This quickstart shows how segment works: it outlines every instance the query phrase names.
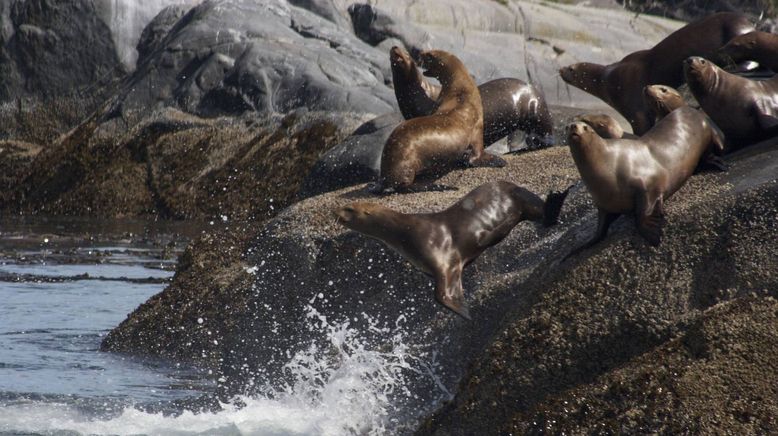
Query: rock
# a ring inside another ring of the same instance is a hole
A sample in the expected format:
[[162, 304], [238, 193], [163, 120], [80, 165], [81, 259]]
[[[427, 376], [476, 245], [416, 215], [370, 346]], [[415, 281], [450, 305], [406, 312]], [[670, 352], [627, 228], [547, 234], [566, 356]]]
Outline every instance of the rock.
[[381, 157], [385, 143], [391, 133], [404, 119], [400, 112], [393, 112], [378, 117], [360, 126], [353, 134], [321, 156], [305, 179], [300, 193], [301, 197], [305, 198], [349, 186], [374, 180], [380, 172]]
[[241, 1], [233, 2], [205, 2], [189, 11], [177, 24], [158, 49], [145, 60], [129, 79], [117, 97], [116, 104], [125, 118], [141, 115], [150, 107], [172, 106], [200, 115], [239, 114], [246, 111], [286, 113], [302, 107], [315, 110], [366, 112], [375, 114], [391, 111], [393, 96], [386, 86], [383, 71], [388, 71], [388, 56], [378, 56], [375, 50], [338, 28], [336, 24], [309, 11], [287, 4], [285, 0]]
[[[297, 202], [254, 232], [246, 229], [216, 237], [241, 239], [229, 260], [222, 259], [221, 245], [194, 245], [187, 256], [203, 258], [196, 270], [184, 265], [170, 287], [134, 312], [105, 338], [104, 350], [160, 356], [203, 364], [227, 378], [227, 390], [244, 390], [248, 379], [257, 386], [283, 379], [283, 367], [295, 353], [313, 344], [324, 344], [327, 331], [311, 321], [323, 316], [331, 326], [344, 322], [358, 331], [382, 331], [370, 344], [381, 349], [392, 346], [391, 336], [405, 331], [416, 356], [436, 356], [438, 381], [451, 391], [463, 375], [456, 398], [426, 423], [423, 433], [480, 434], [509, 426], [513, 417], [559, 394], [619, 368], [623, 364], [686, 332], [703, 311], [720, 302], [755, 293], [761, 297], [778, 289], [774, 234], [778, 221], [778, 182], [775, 178], [778, 149], [775, 145], [750, 150], [752, 154], [733, 156], [730, 173], [697, 175], [667, 203], [666, 239], [658, 249], [644, 243], [629, 220], [618, 221], [605, 242], [562, 264], [559, 259], [591, 234], [597, 215], [584, 188], [574, 188], [563, 210], [560, 226], [542, 230], [523, 222], [505, 240], [483, 255], [466, 270], [464, 287], [474, 321], [469, 323], [441, 309], [434, 301], [430, 280], [380, 243], [345, 230], [334, 221], [332, 209], [355, 200], [379, 201], [403, 212], [441, 210], [482, 182], [506, 178], [541, 194], [577, 181], [577, 171], [567, 150], [559, 147], [505, 157], [509, 164], [503, 169], [472, 169], [452, 171], [439, 181], [460, 190], [373, 197], [360, 185]], [[410, 388], [419, 401], [404, 399], [410, 415], [417, 417], [439, 398], [441, 391], [421, 375]], [[219, 278], [221, 286], [195, 286]]]
[[163, 40], [174, 26], [189, 9], [181, 5], [171, 5], [160, 11], [144, 28], [140, 36], [136, 47], [137, 55], [137, 63], [143, 63], [150, 54], [159, 48]]
[[7, 190], [7, 201], [0, 203], [0, 209], [38, 213], [111, 217], [149, 215], [167, 218], [196, 218], [265, 219], [293, 201], [305, 175], [324, 150], [341, 140], [358, 122], [358, 115], [347, 113], [320, 113], [301, 110], [289, 114], [249, 115], [238, 118], [204, 119], [172, 109], [157, 111], [125, 133], [108, 123], [99, 123], [97, 114], [37, 155], [28, 165], [19, 167], [13, 177], [18, 182]]
[[52, 98], [65, 95], [90, 94], [96, 89], [107, 85], [126, 74], [117, 56], [110, 30], [99, 17], [93, 1], [79, 0], [60, 2], [49, 0], [14, 0], [3, 2], [0, 11], [0, 102], [20, 97], [41, 97]]
[[690, 22], [698, 20], [716, 12], [739, 12], [748, 14], [754, 18], [760, 19], [764, 17], [775, 17], [776, 9], [775, 4], [767, 0], [718, 0], [701, 2], [694, 0], [632, 0], [628, 1], [618, 0], [628, 9], [641, 13], [662, 16]]
[[599, 377], [591, 382], [552, 397], [528, 411], [515, 414], [509, 424], [510, 432], [527, 434], [541, 432], [584, 434], [597, 432], [614, 433], [653, 432], [709, 434], [723, 432], [746, 434], [773, 433], [778, 425], [778, 388], [774, 382], [778, 377], [778, 367], [772, 364], [778, 357], [778, 302], [772, 298], [744, 297], [713, 306], [694, 319], [686, 332], [660, 346], [630, 360], [621, 367]]

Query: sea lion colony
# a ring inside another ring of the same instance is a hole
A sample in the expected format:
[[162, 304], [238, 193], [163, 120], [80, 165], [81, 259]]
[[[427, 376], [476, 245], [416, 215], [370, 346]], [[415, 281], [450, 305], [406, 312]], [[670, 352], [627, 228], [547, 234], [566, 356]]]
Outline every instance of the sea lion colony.
[[[565, 259], [603, 240], [612, 221], [623, 214], [634, 215], [637, 231], [652, 247], [661, 243], [665, 203], [699, 167], [708, 164], [719, 170], [727, 170], [720, 155], [768, 138], [778, 138], [778, 76], [760, 82], [728, 73], [715, 65], [772, 58], [773, 43], [751, 43], [754, 27], [745, 16], [735, 13], [717, 13], [681, 28], [650, 49], [632, 53], [617, 63], [605, 66], [583, 62], [560, 69], [563, 80], [602, 99], [627, 118], [635, 134], [625, 133], [617, 121], [608, 115], [586, 114], [567, 127], [566, 137], [575, 164], [598, 209], [597, 231], [589, 242], [571, 251]], [[517, 79], [500, 79], [477, 87], [461, 61], [454, 55], [437, 49], [418, 53], [423, 76], [407, 51], [394, 46], [390, 54], [397, 100], [405, 119], [385, 142], [379, 179], [371, 189], [375, 194], [433, 188], [415, 181], [417, 175], [425, 173], [439, 174], [459, 166], [502, 166], [505, 161], [485, 151], [484, 146], [519, 129], [530, 132], [530, 141], [552, 139], [548, 109], [541, 91]], [[470, 316], [462, 288], [461, 271], [485, 250], [503, 240], [520, 221], [529, 220], [554, 225], [568, 191], [548, 194], [546, 200], [508, 181], [494, 181], [474, 189], [449, 208], [438, 213], [402, 214], [375, 203], [357, 202], [335, 211], [340, 224], [386, 243], [435, 280], [436, 298], [442, 305], [469, 320]], [[700, 110], [689, 107], [674, 87], [685, 82], [701, 105]], [[426, 81], [424, 76], [438, 78], [440, 88]], [[770, 40], [761, 34], [759, 41]], [[748, 50], [738, 48], [746, 43]]]

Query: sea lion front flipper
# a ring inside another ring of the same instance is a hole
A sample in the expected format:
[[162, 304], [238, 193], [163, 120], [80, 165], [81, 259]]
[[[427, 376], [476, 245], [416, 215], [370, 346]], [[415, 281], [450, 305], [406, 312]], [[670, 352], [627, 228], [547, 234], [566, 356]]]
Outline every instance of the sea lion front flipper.
[[637, 217], [637, 227], [639, 234], [653, 246], [657, 246], [660, 244], [662, 235], [662, 226], [664, 222], [664, 217], [663, 198], [661, 194], [654, 197], [649, 193], [642, 193], [639, 197], [636, 203], [637, 207], [636, 213]]
[[598, 226], [595, 235], [585, 244], [573, 250], [562, 259], [563, 261], [576, 254], [596, 244], [605, 238], [610, 225], [621, 215], [618, 213], [610, 213], [601, 209], [598, 209]]
[[758, 110], [757, 111], [756, 116], [759, 124], [762, 130], [771, 134], [778, 134], [778, 118], [774, 116], [766, 114]]
[[464, 318], [470, 321], [469, 309], [465, 300], [463, 290], [461, 279], [462, 265], [458, 262], [446, 270], [440, 271], [436, 276], [436, 299], [443, 305]]

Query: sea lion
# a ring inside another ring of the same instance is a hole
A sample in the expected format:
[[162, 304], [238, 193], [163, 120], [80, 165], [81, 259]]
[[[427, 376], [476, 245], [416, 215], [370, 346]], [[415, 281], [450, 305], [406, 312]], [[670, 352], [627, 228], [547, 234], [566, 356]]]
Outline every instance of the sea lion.
[[[478, 86], [483, 107], [484, 127], [484, 144], [487, 146], [518, 130], [528, 133], [527, 144], [530, 148], [538, 148], [551, 145], [555, 142], [552, 134], [553, 124], [545, 97], [539, 89], [521, 80], [512, 78], [502, 78], [487, 82]], [[419, 71], [414, 60], [406, 50], [396, 46], [390, 49], [390, 58], [395, 93], [399, 107], [405, 119], [429, 115], [434, 112], [440, 91], [439, 87], [428, 82]]]
[[649, 85], [644, 88], [644, 101], [655, 123], [676, 109], [687, 105], [682, 95], [675, 89], [669, 86], [663, 85]]
[[726, 135], [729, 148], [736, 148], [778, 135], [778, 76], [767, 80], [752, 80], [728, 73], [711, 62], [700, 57], [690, 57], [684, 63], [685, 76], [690, 90], [702, 108]]
[[438, 302], [466, 319], [470, 319], [469, 309], [464, 298], [461, 276], [462, 270], [487, 249], [503, 240], [519, 222], [526, 220], [541, 222], [546, 226], [555, 225], [568, 190], [560, 193], [549, 193], [546, 202], [526, 189], [506, 181], [496, 181], [479, 186], [445, 210], [433, 213], [404, 214], [375, 203], [361, 202], [353, 203], [336, 211], [338, 222], [351, 229], [383, 242], [399, 253], [416, 267], [435, 279], [435, 294]]
[[501, 167], [505, 165], [505, 160], [484, 151], [483, 134], [483, 110], [479, 91], [467, 70], [460, 60], [452, 54], [441, 50], [422, 51], [420, 57], [425, 76], [437, 78], [442, 86], [434, 114], [404, 121], [389, 135], [383, 150], [379, 180], [370, 190], [377, 193], [393, 190], [409, 190], [417, 174], [424, 172], [443, 172], [464, 161], [473, 166]]
[[748, 33], [737, 36], [724, 45], [718, 52], [719, 56], [730, 59], [735, 64], [739, 64], [748, 61], [755, 61], [762, 67], [770, 69], [774, 72], [778, 72], [778, 35], [771, 33], [759, 31], [753, 31]]
[[635, 138], [635, 136], [628, 133], [625, 133], [620, 123], [616, 119], [609, 115], [605, 114], [586, 114], [576, 117], [577, 120], [585, 123], [592, 127], [597, 134], [603, 138], [608, 139], [619, 139], [626, 136], [627, 137]]
[[568, 126], [568, 143], [573, 157], [582, 179], [589, 190], [598, 209], [598, 224], [596, 233], [590, 241], [570, 253], [567, 257], [595, 244], [604, 238], [611, 223], [620, 215], [631, 213], [635, 215], [638, 233], [653, 246], [658, 246], [661, 240], [665, 201], [682, 186], [693, 173], [704, 153], [719, 152], [723, 149], [723, 141], [704, 114], [690, 107], [682, 107], [669, 114], [638, 139], [602, 139], [587, 123], [577, 122]]
[[685, 26], [671, 34], [651, 49], [631, 53], [620, 61], [609, 65], [603, 65], [592, 63], [579, 63], [560, 69], [560, 75], [565, 82], [583, 90], [601, 99], [613, 107], [627, 119], [636, 135], [642, 135], [654, 124], [643, 101], [642, 94], [644, 86], [655, 84], [664, 84], [675, 87], [683, 84], [683, 60], [690, 56], [713, 56], [717, 50], [734, 37], [754, 30], [753, 26], [745, 15], [727, 12], [721, 12]]

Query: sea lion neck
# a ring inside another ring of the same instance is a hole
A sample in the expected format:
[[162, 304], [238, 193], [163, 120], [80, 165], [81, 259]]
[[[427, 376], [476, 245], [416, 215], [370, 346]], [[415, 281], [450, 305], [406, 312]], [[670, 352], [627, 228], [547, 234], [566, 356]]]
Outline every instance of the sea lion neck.
[[419, 218], [415, 215], [398, 212], [388, 208], [382, 208], [380, 214], [380, 219], [376, 219], [372, 225], [360, 230], [365, 233], [396, 247], [404, 245], [418, 230], [420, 222]]

